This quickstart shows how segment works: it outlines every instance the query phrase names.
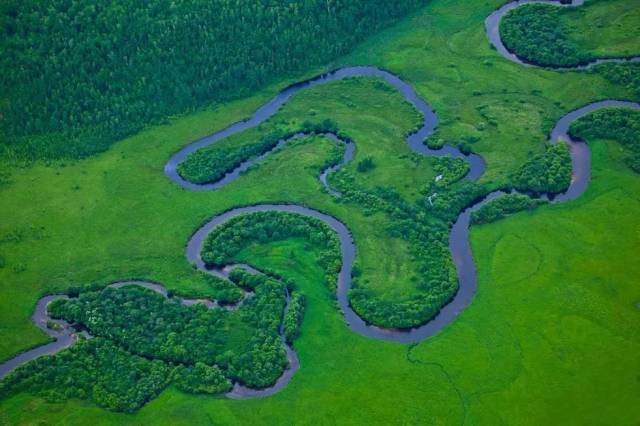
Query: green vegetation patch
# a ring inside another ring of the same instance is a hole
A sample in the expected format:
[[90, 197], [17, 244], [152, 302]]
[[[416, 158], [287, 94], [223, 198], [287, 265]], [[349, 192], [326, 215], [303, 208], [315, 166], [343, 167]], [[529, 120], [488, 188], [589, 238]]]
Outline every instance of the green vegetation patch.
[[532, 209], [548, 202], [541, 199], [535, 199], [523, 194], [513, 193], [504, 195], [485, 204], [477, 210], [471, 213], [471, 222], [475, 224], [481, 224], [494, 222], [509, 215], [520, 211]]
[[606, 63], [600, 64], [594, 67], [591, 72], [600, 74], [609, 81], [615, 84], [621, 85], [635, 95], [636, 99], [640, 98], [640, 62], [630, 62], [628, 63]]
[[152, 291], [136, 286], [129, 286], [119, 289], [108, 288], [100, 292], [83, 293], [78, 299], [60, 300], [51, 304], [50, 311], [52, 315], [86, 327], [92, 335], [110, 339], [135, 354], [168, 362], [190, 365], [200, 362], [210, 365], [218, 365], [226, 371], [226, 375], [250, 387], [265, 387], [275, 382], [288, 364], [279, 334], [280, 323], [285, 304], [284, 285], [275, 280], [264, 277], [255, 277], [260, 282], [255, 287], [255, 296], [247, 298], [238, 310], [211, 309], [199, 304], [189, 307]]
[[557, 143], [547, 145], [545, 153], [541, 154], [535, 155], [516, 172], [512, 176], [512, 184], [517, 190], [541, 194], [557, 194], [566, 191], [569, 187], [571, 181], [572, 171], [572, 164], [568, 145], [562, 141]]
[[12, 158], [26, 159], [82, 157], [105, 150], [113, 142], [137, 131], [148, 124], [161, 122], [168, 116], [189, 111], [208, 104], [248, 95], [279, 77], [305, 71], [314, 66], [325, 63], [352, 49], [356, 43], [414, 9], [424, 1], [419, 0], [385, 1], [345, 0], [329, 3], [319, 0], [292, 3], [287, 1], [232, 3], [216, 3], [187, 0], [149, 4], [123, 1], [100, 4], [87, 0], [56, 0], [45, 4], [35, 0], [5, 2], [0, 11], [0, 125], [1, 138], [0, 151]]
[[284, 318], [284, 334], [287, 341], [290, 345], [299, 336], [304, 314], [305, 300], [304, 295], [297, 291], [293, 291], [290, 298], [289, 305]]
[[232, 385], [229, 379], [225, 376], [223, 371], [217, 366], [210, 366], [201, 362], [197, 362], [194, 366], [179, 365], [174, 371], [172, 377], [177, 388], [184, 392], [195, 394], [220, 394], [231, 390]]
[[581, 118], [573, 123], [569, 130], [571, 136], [584, 140], [601, 139], [608, 139], [617, 141], [627, 149], [624, 161], [633, 171], [640, 174], [640, 111], [622, 108], [608, 108], [596, 111]]
[[569, 67], [584, 64], [600, 57], [624, 57], [640, 54], [640, 48], [637, 41], [640, 36], [640, 13], [636, 3], [624, 0], [609, 0], [605, 1], [589, 1], [583, 6], [567, 8], [546, 4], [525, 4], [509, 12], [501, 22], [500, 33], [505, 46], [524, 60], [538, 65], [556, 67]]
[[468, 171], [468, 166], [463, 166], [460, 160], [445, 158], [436, 160], [442, 177], [429, 182], [421, 191], [422, 195], [416, 202], [409, 202], [393, 188], [380, 186], [371, 190], [359, 184], [355, 174], [345, 170], [340, 171], [330, 178], [333, 185], [344, 194], [345, 202], [356, 205], [368, 214], [383, 213], [387, 220], [385, 232], [387, 238], [406, 241], [413, 268], [410, 272], [415, 291], [400, 297], [379, 296], [369, 285], [369, 275], [363, 273], [360, 260], [354, 265], [352, 287], [349, 293], [349, 301], [354, 310], [369, 323], [390, 328], [409, 328], [421, 325], [436, 315], [455, 295], [459, 287], [458, 279], [451, 257], [448, 244], [449, 230], [460, 212], [476, 200], [487, 193], [487, 187], [468, 181], [458, 182]]
[[557, 6], [541, 4], [526, 4], [511, 11], [502, 19], [500, 27], [500, 34], [504, 44], [511, 52], [515, 52], [521, 58], [529, 62], [544, 66], [560, 66], [564, 67], [580, 65], [589, 61], [592, 57], [588, 52], [582, 49], [568, 36], [567, 31], [559, 22], [559, 17], [565, 11]]
[[335, 290], [337, 276], [342, 264], [339, 240], [335, 232], [320, 220], [298, 214], [272, 211], [245, 214], [237, 216], [217, 227], [209, 234], [205, 242], [202, 253], [202, 258], [207, 265], [220, 267], [233, 263], [236, 255], [243, 249], [252, 244], [258, 244], [282, 240], [295, 237], [304, 237], [312, 244], [321, 248], [321, 253], [317, 261], [325, 271], [328, 285]]
[[[48, 308], [52, 316], [85, 328], [94, 337], [52, 356], [41, 357], [20, 367], [3, 380], [0, 392], [6, 394], [18, 391], [26, 391], [44, 396], [50, 400], [62, 400], [70, 398], [91, 399], [99, 405], [115, 411], [134, 411], [154, 397], [172, 381], [184, 392], [214, 394], [230, 391], [232, 380], [253, 388], [264, 388], [273, 384], [289, 365], [280, 331], [286, 299], [284, 283], [259, 274], [241, 273], [235, 277], [240, 284], [254, 291], [236, 310], [207, 307], [201, 304], [186, 306], [176, 299], [168, 298], [151, 290], [134, 285], [83, 293], [77, 298], [55, 300]], [[302, 316], [302, 300], [297, 296], [292, 303], [297, 312], [285, 318], [289, 324], [287, 337], [292, 341], [297, 335]]]
[[3, 380], [0, 385], [0, 394], [5, 396], [20, 391], [26, 391], [44, 398], [48, 401], [63, 401], [71, 398], [89, 399], [99, 406], [110, 410], [130, 412], [137, 410], [148, 401], [154, 398], [168, 385], [173, 367], [165, 362], [131, 354], [106, 338], [97, 337], [87, 340], [82, 340], [70, 348], [52, 356], [43, 356], [18, 368]]
[[[191, 182], [200, 184], [218, 181], [243, 163], [268, 152], [275, 148], [278, 142], [290, 139], [297, 134], [303, 133], [310, 135], [325, 133], [338, 134], [337, 126], [330, 118], [318, 123], [306, 121], [297, 125], [286, 125], [277, 122], [269, 133], [262, 134], [269, 125], [263, 125], [250, 134], [259, 133], [260, 142], [253, 142], [237, 144], [234, 139], [221, 147], [214, 145], [198, 150], [190, 155], [178, 165], [178, 172], [182, 178]], [[351, 140], [348, 136], [341, 134], [341, 138], [346, 141]]]

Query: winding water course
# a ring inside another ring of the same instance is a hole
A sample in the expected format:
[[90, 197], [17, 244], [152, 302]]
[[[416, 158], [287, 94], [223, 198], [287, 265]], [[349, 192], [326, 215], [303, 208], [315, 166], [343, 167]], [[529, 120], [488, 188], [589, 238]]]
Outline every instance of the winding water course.
[[[337, 219], [324, 213], [302, 206], [278, 204], [268, 204], [236, 208], [215, 217], [195, 232], [187, 244], [186, 258], [200, 270], [227, 279], [229, 270], [234, 267], [242, 267], [252, 272], [259, 272], [248, 265], [230, 265], [222, 269], [207, 269], [201, 257], [201, 250], [205, 239], [216, 227], [241, 214], [265, 211], [278, 211], [301, 214], [321, 220], [335, 231], [340, 238], [342, 265], [338, 278], [337, 298], [347, 324], [353, 331], [368, 337], [405, 343], [417, 342], [435, 334], [455, 319], [471, 302], [477, 288], [477, 276], [469, 241], [469, 228], [470, 214], [487, 202], [503, 195], [503, 191], [495, 191], [462, 212], [452, 227], [449, 244], [453, 260], [459, 277], [459, 290], [451, 302], [442, 308], [438, 315], [422, 326], [409, 330], [384, 329], [367, 324], [351, 308], [348, 301], [348, 292], [351, 286], [351, 267], [356, 255], [356, 249], [349, 229]], [[356, 66], [342, 68], [290, 86], [259, 108], [249, 119], [234, 124], [222, 130], [188, 145], [172, 156], [165, 166], [165, 173], [171, 180], [185, 189], [198, 191], [219, 189], [237, 179], [242, 172], [290, 140], [307, 135], [302, 133], [280, 142], [273, 150], [243, 163], [219, 181], [206, 184], [194, 184], [183, 179], [177, 172], [177, 167], [189, 154], [235, 134], [256, 126], [273, 116], [295, 93], [308, 88], [346, 78], [361, 76], [382, 78], [399, 91], [402, 96], [424, 115], [422, 127], [407, 137], [407, 144], [412, 151], [427, 156], [451, 156], [465, 159], [471, 165], [466, 179], [477, 180], [485, 171], [485, 163], [478, 154], [465, 155], [450, 145], [438, 150], [431, 149], [422, 143], [434, 130], [437, 124], [437, 115], [409, 84], [390, 72], [371, 66]], [[590, 152], [586, 144], [571, 139], [568, 130], [572, 122], [589, 113], [605, 107], [626, 107], [640, 110], [640, 103], [615, 100], [602, 100], [570, 112], [560, 119], [549, 136], [549, 141], [554, 144], [563, 139], [570, 144], [573, 172], [572, 181], [567, 191], [555, 197], [552, 202], [563, 202], [575, 199], [585, 191], [590, 179]], [[46, 311], [47, 304], [56, 299], [69, 297], [64, 295], [50, 295], [39, 300], [31, 321], [56, 341], [27, 351], [0, 365], [0, 379], [18, 366], [40, 356], [55, 353], [73, 344], [80, 333], [65, 321], [51, 320]], [[270, 395], [285, 387], [299, 366], [298, 358], [292, 348], [285, 343], [290, 366], [272, 387], [260, 390], [246, 388], [236, 384], [227, 397], [242, 398]], [[508, 11], [525, 3], [558, 3], [553, 1], [521, 0], [506, 4], [486, 19], [487, 36], [505, 58], [529, 67], [506, 49], [499, 37], [499, 21]], [[320, 180], [332, 196], [340, 197], [340, 193], [327, 185], [327, 175], [353, 159], [355, 146], [331, 133], [323, 135], [339, 143], [344, 143], [346, 147], [342, 162], [323, 171]], [[111, 284], [115, 288], [127, 285], [140, 285], [167, 296], [167, 290], [160, 284], [141, 281], [128, 281]], [[186, 299], [181, 299], [183, 304], [203, 303], [210, 308], [220, 307], [215, 301]], [[47, 327], [47, 321], [56, 326], [57, 330]], [[574, 1], [570, 6], [578, 6], [582, 1]], [[595, 61], [621, 61], [614, 59]], [[594, 64], [572, 69], [581, 69]]]

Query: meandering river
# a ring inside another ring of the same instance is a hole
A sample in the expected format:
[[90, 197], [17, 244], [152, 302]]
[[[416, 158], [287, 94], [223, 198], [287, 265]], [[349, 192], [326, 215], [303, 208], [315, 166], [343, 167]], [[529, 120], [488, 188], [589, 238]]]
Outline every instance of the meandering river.
[[[351, 268], [356, 255], [356, 248], [348, 227], [337, 219], [325, 213], [303, 206], [279, 204], [268, 204], [240, 207], [216, 216], [194, 233], [187, 244], [186, 259], [202, 271], [227, 278], [229, 269], [207, 269], [201, 258], [201, 250], [206, 236], [218, 226], [237, 215], [263, 211], [279, 211], [300, 214], [321, 220], [336, 232], [340, 240], [342, 266], [338, 276], [337, 299], [348, 326], [354, 331], [370, 338], [408, 343], [420, 341], [436, 333], [451, 322], [470, 304], [477, 289], [477, 277], [469, 240], [469, 224], [471, 212], [491, 200], [503, 195], [501, 190], [489, 194], [482, 200], [462, 211], [451, 229], [449, 245], [459, 279], [459, 290], [453, 299], [432, 319], [423, 325], [409, 330], [382, 329], [368, 324], [351, 309], [347, 295], [351, 286]], [[301, 133], [278, 143], [274, 149], [256, 158], [246, 161], [217, 182], [197, 184], [184, 180], [177, 172], [178, 165], [192, 153], [226, 138], [254, 127], [271, 117], [295, 94], [306, 89], [350, 77], [376, 77], [385, 80], [423, 115], [422, 127], [405, 138], [409, 149], [424, 156], [453, 156], [468, 161], [471, 168], [465, 179], [478, 180], [485, 170], [485, 161], [477, 154], [465, 155], [454, 146], [446, 146], [439, 150], [429, 149], [423, 142], [435, 130], [438, 120], [436, 114], [427, 102], [420, 97], [411, 85], [392, 73], [372, 66], [354, 66], [339, 69], [289, 86], [259, 108], [251, 117], [188, 145], [172, 156], [165, 166], [165, 173], [170, 180], [186, 189], [195, 191], [216, 190], [239, 178], [242, 172], [291, 140], [305, 135]], [[605, 100], [589, 104], [567, 114], [560, 119], [549, 136], [549, 142], [556, 143], [562, 139], [570, 145], [573, 175], [569, 190], [553, 198], [552, 202], [565, 202], [580, 196], [587, 188], [590, 178], [590, 151], [585, 143], [572, 140], [567, 133], [571, 123], [590, 112], [606, 107], [623, 107], [640, 109], [639, 103], [614, 100]], [[18, 366], [39, 356], [55, 353], [73, 344], [80, 333], [66, 322], [49, 318], [46, 307], [52, 300], [68, 297], [64, 295], [44, 296], [38, 303], [32, 319], [35, 325], [56, 340], [23, 353], [0, 365], [0, 379]], [[528, 66], [504, 47], [498, 32], [500, 20], [508, 11], [523, 4], [542, 1], [521, 0], [509, 3], [494, 12], [486, 21], [487, 35], [500, 54], [509, 60]], [[228, 397], [239, 398], [271, 395], [286, 385], [299, 365], [295, 351], [285, 343], [290, 366], [272, 387], [261, 390], [250, 389], [236, 384]], [[327, 175], [352, 160], [355, 148], [353, 143], [342, 140], [335, 134], [323, 134], [338, 143], [346, 144], [342, 162], [323, 171], [319, 178], [330, 194], [338, 198], [342, 195], [327, 184]], [[113, 283], [110, 287], [140, 285], [167, 296], [167, 290], [160, 284], [137, 281]], [[210, 308], [217, 308], [215, 301], [180, 299], [184, 304], [203, 303]], [[572, 7], [582, 3], [574, 0]], [[249, 265], [238, 265], [250, 269]]]

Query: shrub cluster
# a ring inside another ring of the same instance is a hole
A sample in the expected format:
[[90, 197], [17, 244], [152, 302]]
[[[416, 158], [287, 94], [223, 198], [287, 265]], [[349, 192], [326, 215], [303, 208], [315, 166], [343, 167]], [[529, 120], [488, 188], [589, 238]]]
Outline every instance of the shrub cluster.
[[510, 177], [514, 188], [521, 191], [537, 194], [558, 194], [566, 191], [569, 187], [571, 181], [572, 171], [572, 164], [568, 145], [563, 142], [557, 142], [559, 143], [547, 145], [545, 152], [534, 156]]
[[182, 178], [191, 182], [200, 184], [218, 181], [223, 178], [226, 174], [232, 171], [246, 161], [252, 158], [265, 153], [273, 149], [281, 139], [285, 139], [293, 135], [278, 131], [274, 131], [261, 139], [259, 142], [238, 146], [221, 149], [217, 149], [215, 146], [197, 151], [188, 156], [185, 160], [178, 165], [177, 171]]
[[566, 67], [580, 65], [594, 58], [591, 54], [578, 46], [567, 37], [568, 30], [561, 25], [560, 16], [565, 10], [556, 6], [541, 4], [527, 4], [512, 10], [502, 19], [500, 27], [500, 35], [507, 49], [516, 54], [525, 61], [543, 66], [558, 67]]
[[284, 328], [284, 335], [286, 340], [290, 345], [299, 335], [304, 313], [305, 303], [304, 295], [294, 290], [291, 294], [287, 311], [285, 315], [283, 324]]
[[372, 157], [368, 156], [363, 159], [357, 163], [357, 171], [361, 173], [364, 173], [369, 171], [375, 168], [375, 163]]
[[185, 392], [195, 394], [219, 394], [231, 390], [232, 386], [231, 382], [225, 376], [221, 369], [216, 366], [210, 366], [201, 362], [198, 362], [193, 366], [178, 365], [173, 372], [172, 378], [177, 388]]
[[[330, 118], [317, 123], [306, 121], [298, 126], [286, 128], [276, 124], [273, 130], [261, 138], [259, 142], [250, 143], [231, 147], [220, 148], [216, 144], [199, 150], [189, 155], [183, 162], [178, 165], [178, 172], [182, 178], [194, 183], [203, 183], [216, 182], [245, 162], [273, 150], [279, 141], [288, 139], [299, 133], [312, 134], [332, 133], [340, 136], [343, 140], [350, 141], [351, 139], [346, 135], [339, 133], [336, 125]], [[337, 163], [335, 151], [328, 161], [328, 166]]]
[[628, 166], [637, 173], [640, 173], [640, 111], [621, 108], [606, 108], [594, 112], [585, 116], [574, 122], [570, 128], [569, 132], [571, 136], [579, 139], [586, 140], [597, 138], [610, 139], [616, 140], [625, 147], [628, 153], [625, 161]]
[[600, 74], [612, 83], [624, 86], [637, 97], [640, 97], [640, 62], [628, 62], [626, 63], [606, 63], [600, 64], [592, 68], [589, 72]]
[[434, 181], [434, 187], [446, 187], [460, 180], [466, 176], [470, 169], [469, 163], [461, 158], [458, 158], [447, 156], [435, 157], [434, 160], [433, 168], [437, 175]]
[[515, 193], [504, 195], [496, 199], [490, 201], [471, 213], [471, 222], [475, 224], [483, 224], [493, 222], [514, 213], [525, 210], [532, 209], [548, 202], [541, 199], [534, 199], [526, 195]]

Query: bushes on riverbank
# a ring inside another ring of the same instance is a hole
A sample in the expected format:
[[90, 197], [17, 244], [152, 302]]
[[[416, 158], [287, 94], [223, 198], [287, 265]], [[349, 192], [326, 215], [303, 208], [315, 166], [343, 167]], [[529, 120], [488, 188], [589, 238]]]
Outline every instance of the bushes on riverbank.
[[[190, 182], [201, 184], [219, 181], [228, 173], [239, 167], [242, 163], [264, 154], [275, 148], [279, 141], [287, 140], [300, 133], [307, 135], [315, 135], [329, 133], [338, 135], [344, 141], [351, 141], [350, 137], [339, 132], [336, 125], [332, 120], [327, 119], [317, 123], [306, 121], [300, 125], [292, 127], [284, 127], [276, 125], [272, 131], [261, 138], [259, 142], [221, 148], [215, 144], [196, 151], [188, 156], [185, 160], [178, 165], [177, 171], [182, 178]], [[327, 165], [336, 164], [339, 160], [332, 152], [332, 156]]]
[[625, 147], [628, 153], [624, 161], [635, 173], [640, 173], [640, 111], [622, 108], [606, 108], [591, 113], [574, 122], [570, 127], [569, 132], [571, 136], [579, 139], [586, 140], [598, 138], [615, 140]]
[[188, 156], [185, 160], [178, 165], [177, 171], [182, 178], [191, 182], [200, 184], [217, 181], [249, 159], [267, 152], [275, 147], [280, 139], [285, 139], [293, 135], [280, 131], [275, 131], [263, 137], [259, 142], [235, 147], [231, 147], [223, 149], [201, 149]]
[[202, 253], [202, 258], [208, 266], [221, 266], [234, 263], [234, 256], [245, 247], [254, 243], [263, 243], [282, 240], [293, 237], [301, 237], [306, 238], [313, 244], [319, 247], [321, 252], [318, 262], [323, 268], [326, 274], [326, 280], [331, 289], [335, 289], [337, 275], [341, 267], [340, 241], [334, 231], [320, 220], [299, 214], [273, 211], [267, 211], [240, 215], [230, 219], [213, 230], [206, 239]]
[[541, 66], [566, 67], [580, 65], [592, 59], [592, 55], [582, 49], [574, 42], [569, 39], [566, 28], [561, 25], [559, 17], [563, 10], [557, 6], [541, 4], [528, 4], [513, 9], [503, 17], [500, 26], [500, 35], [505, 46], [524, 60]]
[[216, 366], [211, 366], [198, 362], [193, 366], [178, 365], [173, 372], [172, 378], [177, 388], [187, 393], [200, 394], [220, 394], [231, 390], [232, 386], [231, 382], [226, 378], [221, 370]]
[[299, 335], [303, 317], [304, 315], [305, 299], [303, 295], [297, 291], [292, 291], [287, 311], [284, 318], [284, 334], [287, 341], [290, 345]]
[[531, 192], [537, 194], [557, 194], [566, 191], [569, 187], [571, 181], [572, 171], [572, 164], [568, 145], [562, 141], [557, 143], [548, 145], [545, 152], [534, 156], [517, 171], [512, 175], [511, 180], [515, 189], [526, 192]]
[[455, 296], [459, 286], [458, 279], [449, 248], [449, 229], [462, 209], [487, 192], [485, 187], [466, 181], [453, 184], [468, 172], [468, 167], [461, 164], [462, 160], [448, 159], [439, 159], [440, 170], [448, 178], [430, 182], [425, 189], [425, 196], [416, 202], [408, 202], [396, 191], [390, 188], [377, 187], [372, 190], [361, 188], [348, 172], [343, 171], [332, 180], [332, 184], [344, 194], [343, 201], [357, 204], [369, 213], [381, 212], [389, 216], [390, 224], [386, 231], [389, 237], [406, 240], [416, 269], [413, 278], [417, 292], [404, 300], [385, 300], [368, 287], [365, 276], [355, 271], [349, 295], [349, 302], [354, 311], [367, 322], [386, 328], [411, 328], [425, 323], [437, 314], [443, 306]]
[[625, 63], [606, 63], [600, 64], [592, 68], [590, 72], [600, 74], [612, 83], [622, 85], [635, 94], [636, 99], [640, 98], [640, 62], [629, 62]]
[[16, 369], [0, 382], [0, 395], [23, 391], [41, 396], [50, 401], [62, 401], [72, 398], [89, 399], [99, 406], [114, 411], [133, 412], [159, 394], [169, 383], [172, 366], [159, 360], [150, 360], [141, 356], [133, 355], [107, 339], [97, 337], [87, 340], [82, 340], [73, 346], [54, 355], [40, 357]]
[[509, 215], [517, 212], [534, 208], [548, 202], [541, 199], [534, 199], [523, 194], [513, 193], [504, 195], [485, 204], [477, 210], [471, 213], [471, 223], [478, 224], [484, 224], [496, 221]]

